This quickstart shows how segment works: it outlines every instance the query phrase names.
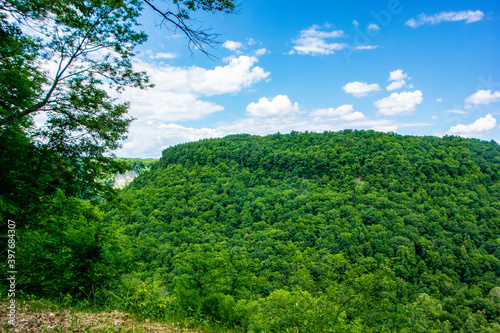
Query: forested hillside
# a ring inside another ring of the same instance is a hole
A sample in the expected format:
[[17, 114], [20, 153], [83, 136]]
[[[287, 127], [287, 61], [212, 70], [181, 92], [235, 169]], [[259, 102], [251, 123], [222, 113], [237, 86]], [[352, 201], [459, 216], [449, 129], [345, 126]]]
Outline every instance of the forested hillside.
[[500, 327], [500, 148], [497, 143], [456, 137], [414, 137], [365, 131], [346, 131], [341, 132], [276, 134], [264, 137], [237, 135], [180, 145], [167, 149], [152, 171], [143, 174], [121, 193], [118, 203], [108, 208], [103, 221], [113, 232], [103, 248], [102, 257], [110, 271], [105, 289], [98, 298], [147, 317], [187, 317], [196, 322], [208, 322], [237, 331], [254, 332], [498, 332]]

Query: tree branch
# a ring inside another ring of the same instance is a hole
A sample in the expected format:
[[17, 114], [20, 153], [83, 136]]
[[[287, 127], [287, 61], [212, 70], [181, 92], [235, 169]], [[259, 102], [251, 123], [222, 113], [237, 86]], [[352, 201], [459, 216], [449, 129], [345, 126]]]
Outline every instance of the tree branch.
[[168, 21], [183, 32], [188, 39], [188, 47], [192, 54], [193, 46], [210, 58], [214, 58], [214, 56], [207, 52], [204, 48], [204, 46], [212, 47], [216, 44], [220, 44], [219, 43], [216, 38], [220, 35], [219, 34], [213, 33], [208, 33], [207, 30], [194, 30], [187, 25], [181, 15], [182, 14], [177, 15], [170, 11], [163, 11], [155, 6], [148, 0], [142, 0], [163, 18], [162, 24], [164, 24], [164, 21]]
[[[64, 61], [65, 57], [64, 54], [65, 46], [67, 43], [68, 38], [64, 42], [61, 47], [61, 57], [55, 77], [50, 88], [43, 99], [40, 102], [36, 103], [22, 112], [19, 112], [7, 117], [0, 119], [0, 126], [2, 126], [38, 111], [44, 107], [49, 101], [52, 95], [58, 86], [60, 82], [70, 76], [63, 77], [64, 74], [75, 60], [81, 54], [81, 50], [83, 50], [89, 36], [94, 29], [104, 20], [100, 17], [86, 33], [83, 38], [79, 43], [77, 48], [72, 53], [67, 63], [63, 66]], [[109, 14], [110, 12], [106, 13]]]

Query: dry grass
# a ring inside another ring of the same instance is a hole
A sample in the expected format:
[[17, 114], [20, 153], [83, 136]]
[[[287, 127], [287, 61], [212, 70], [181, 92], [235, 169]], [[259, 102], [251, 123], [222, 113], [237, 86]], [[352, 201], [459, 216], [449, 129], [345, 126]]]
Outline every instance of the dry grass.
[[93, 313], [87, 312], [77, 312], [59, 308], [50, 303], [38, 301], [36, 302], [25, 302], [17, 312], [16, 319], [16, 326], [13, 327], [8, 324], [7, 309], [7, 303], [2, 301], [0, 311], [0, 333], [15, 332], [62, 332], [67, 333], [94, 332], [105, 333], [118, 332], [129, 333], [133, 332], [164, 333], [176, 332], [195, 333], [202, 333], [201, 330], [190, 329], [178, 323], [157, 323], [146, 321], [141, 323], [129, 315], [118, 311]]

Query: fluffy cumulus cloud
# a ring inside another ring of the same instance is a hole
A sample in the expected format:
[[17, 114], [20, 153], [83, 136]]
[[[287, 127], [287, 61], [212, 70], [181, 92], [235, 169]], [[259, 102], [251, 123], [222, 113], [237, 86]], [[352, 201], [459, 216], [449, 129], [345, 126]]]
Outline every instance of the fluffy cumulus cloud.
[[389, 96], [375, 102], [374, 104], [378, 110], [377, 115], [387, 115], [389, 116], [396, 115], [408, 114], [415, 110], [417, 105], [421, 103], [423, 99], [421, 90], [415, 90], [417, 91], [409, 92], [393, 93]]
[[151, 81], [155, 84], [155, 88], [146, 90], [128, 89], [125, 94], [131, 103], [131, 113], [137, 118], [147, 118], [162, 121], [173, 121], [196, 120], [214, 112], [223, 110], [223, 107], [201, 99], [204, 97], [238, 92], [268, 77], [270, 73], [256, 65], [257, 57], [241, 56], [232, 60], [225, 66], [218, 66], [213, 69], [207, 69], [195, 66], [191, 67], [177, 67], [164, 64], [139, 63], [135, 66], [139, 70], [146, 70], [150, 75]]
[[224, 66], [218, 66], [212, 70], [208, 70], [198, 67], [193, 67], [188, 70], [189, 81], [193, 91], [201, 95], [207, 96], [238, 92], [244, 87], [248, 87], [259, 81], [268, 77], [269, 73], [265, 72], [263, 68], [253, 65], [259, 60], [255, 57], [242, 56], [232, 59], [228, 65]]
[[471, 95], [465, 99], [466, 107], [469, 108], [476, 105], [485, 105], [500, 100], [500, 91], [495, 91], [493, 94], [491, 90], [479, 90], [479, 91]]
[[[233, 58], [226, 66], [218, 66], [212, 69], [207, 69], [195, 66], [189, 67], [177, 67], [166, 64], [159, 64], [139, 62], [135, 66], [137, 70], [144, 70], [148, 72], [152, 81], [156, 86], [152, 89], [143, 90], [133, 89], [126, 89], [123, 95], [131, 102], [130, 114], [138, 120], [132, 123], [129, 133], [129, 139], [125, 142], [121, 152], [122, 156], [153, 157], [158, 155], [161, 151], [153, 155], [147, 146], [161, 147], [168, 146], [173, 139], [166, 133], [168, 129], [160, 128], [158, 124], [164, 124], [181, 121], [188, 121], [197, 120], [216, 112], [224, 110], [223, 106], [204, 99], [209, 96], [236, 93], [243, 89], [269, 77], [270, 73], [255, 64], [259, 60], [255, 57], [241, 56]], [[204, 130], [187, 137], [192, 138], [214, 132], [209, 130]], [[137, 149], [142, 150], [141, 154], [137, 153]]]
[[318, 109], [311, 112], [310, 116], [315, 118], [316, 121], [320, 121], [338, 119], [345, 121], [353, 121], [360, 120], [365, 118], [364, 114], [358, 111], [354, 111], [353, 105], [347, 104], [334, 108]]
[[388, 81], [400, 81], [405, 79], [409, 76], [405, 73], [404, 74], [402, 69], [397, 69], [397, 70], [390, 72], [390, 75]]
[[239, 119], [229, 124], [225, 123], [217, 123], [217, 133], [231, 134], [240, 133], [246, 133], [260, 135], [265, 135], [278, 132], [287, 133], [293, 130], [321, 132], [326, 130], [333, 131], [337, 131], [346, 128], [360, 127], [368, 128], [375, 124], [391, 122], [388, 120], [367, 120], [361, 112], [355, 111], [353, 105], [343, 105], [336, 108], [331, 108], [317, 109], [308, 113], [300, 109], [297, 103], [292, 103], [288, 97], [283, 95], [279, 95], [272, 99], [262, 98], [256, 103], [251, 103], [247, 109], [247, 117]]
[[[394, 119], [371, 119], [355, 109], [353, 105], [349, 104], [306, 111], [300, 109], [299, 105], [284, 94], [271, 97], [263, 97], [247, 105], [246, 115], [231, 122], [222, 121], [202, 128], [189, 127], [176, 122], [198, 120], [225, 109], [207, 98], [211, 96], [236, 93], [259, 82], [268, 78], [270, 74], [257, 65], [259, 59], [255, 56], [232, 55], [227, 64], [211, 68], [191, 67], [177, 67], [164, 63], [150, 63], [138, 62], [135, 69], [147, 71], [156, 87], [148, 90], [127, 89], [124, 94], [131, 103], [130, 114], [137, 119], [132, 123], [129, 133], [129, 138], [117, 155], [125, 157], [159, 157], [162, 150], [172, 145], [207, 138], [220, 137], [237, 133], [245, 133], [264, 135], [278, 132], [285, 133], [295, 130], [321, 132], [327, 130], [337, 131], [346, 128], [372, 128], [377, 130], [394, 131], [401, 127], [417, 125], [401, 123]], [[380, 115], [395, 115], [409, 113], [422, 101], [422, 93], [418, 91], [395, 94], [375, 102]], [[343, 87], [344, 91], [358, 97], [381, 89], [380, 85], [361, 82], [350, 82]], [[391, 73], [393, 79], [407, 79], [407, 75], [402, 70]], [[260, 54], [267, 53], [263, 49]], [[429, 124], [418, 124], [424, 126]]]
[[367, 28], [369, 29], [367, 30], [376, 31], [380, 30], [380, 27], [376, 24], [370, 24]]
[[362, 82], [354, 81], [356, 82], [351, 82], [346, 84], [342, 89], [347, 93], [354, 95], [356, 97], [360, 97], [367, 96], [370, 92], [374, 91], [378, 91], [381, 90], [379, 85], [377, 84], [369, 84]]
[[399, 128], [413, 126], [426, 126], [431, 124], [419, 123], [401, 123], [393, 119], [367, 119], [363, 113], [354, 110], [353, 105], [348, 104], [333, 108], [316, 109], [309, 113], [302, 110], [285, 95], [279, 95], [273, 98], [262, 98], [258, 101], [248, 105], [246, 116], [230, 122], [220, 122], [209, 127], [195, 128], [172, 123], [141, 119], [134, 123], [138, 130], [130, 131], [131, 140], [125, 143], [124, 148], [119, 152], [119, 156], [128, 157], [159, 157], [163, 149], [176, 144], [208, 138], [221, 137], [231, 134], [244, 133], [255, 135], [265, 135], [278, 132], [287, 133], [293, 130], [320, 132], [327, 131], [336, 131], [347, 128], [369, 128], [381, 131], [395, 131]]
[[246, 109], [247, 113], [255, 117], [274, 117], [288, 115], [293, 114], [299, 111], [298, 103], [292, 103], [289, 98], [285, 95], [278, 95], [271, 100], [265, 97], [260, 98], [257, 103], [253, 102], [248, 105]]
[[[141, 119], [170, 122], [171, 121], [186, 121], [197, 120], [219, 111], [223, 111], [224, 107], [215, 103], [202, 100], [195, 94], [188, 92], [165, 92], [160, 95], [159, 93], [150, 91], [141, 91], [126, 94], [133, 103], [131, 105], [131, 113], [136, 119]], [[134, 126], [135, 122], [131, 125]]]
[[318, 26], [315, 25], [307, 29], [301, 31], [299, 37], [293, 41], [294, 45], [292, 49], [289, 53], [293, 54], [297, 53], [303, 55], [326, 55], [333, 54], [337, 51], [341, 50], [346, 47], [346, 44], [328, 41], [331, 39], [343, 37], [345, 33], [341, 30], [336, 30], [328, 32], [320, 31]]
[[400, 89], [405, 86], [406, 86], [406, 82], [405, 79], [410, 79], [406, 73], [405, 72], [404, 74], [402, 69], [397, 69], [397, 70], [390, 72], [390, 75], [388, 81], [392, 81], [386, 88], [388, 91]]
[[232, 51], [235, 51], [242, 47], [242, 43], [240, 42], [233, 41], [227, 40], [221, 45], [225, 48]]
[[423, 13], [419, 15], [416, 19], [412, 18], [405, 23], [405, 25], [415, 28], [424, 25], [435, 25], [445, 21], [464, 21], [467, 23], [471, 23], [479, 21], [484, 18], [484, 13], [479, 10], [474, 11], [468, 10], [469, 11], [451, 12], [441, 12], [441, 13], [429, 16]]
[[461, 124], [450, 128], [446, 133], [450, 135], [457, 135], [467, 137], [475, 137], [480, 136], [484, 133], [490, 131], [496, 127], [497, 122], [495, 118], [490, 113], [485, 116], [480, 118], [471, 124], [467, 125]]

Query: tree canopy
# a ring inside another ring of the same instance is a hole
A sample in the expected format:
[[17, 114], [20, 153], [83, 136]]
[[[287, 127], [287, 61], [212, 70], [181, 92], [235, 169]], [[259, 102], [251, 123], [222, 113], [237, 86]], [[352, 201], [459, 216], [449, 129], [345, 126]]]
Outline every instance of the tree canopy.
[[[67, 194], [88, 197], [108, 191], [98, 180], [101, 174], [122, 172], [127, 164], [109, 158], [126, 137], [128, 128], [133, 119], [127, 115], [129, 105], [109, 96], [112, 90], [119, 93], [126, 87], [153, 88], [146, 73], [133, 70], [132, 61], [136, 47], [147, 40], [147, 35], [140, 30], [137, 21], [145, 7], [152, 7], [162, 20], [162, 25], [181, 30], [186, 36], [189, 46], [204, 50], [217, 41], [217, 34], [212, 34], [194, 24], [192, 14], [197, 10], [231, 12], [235, 9], [232, 0], [163, 1], [159, 2], [138, 0], [68, 1], [52, 0], [46, 1], [4, 0], [0, 6], [0, 140], [10, 147], [3, 151], [5, 173], [10, 174], [5, 189], [9, 206], [30, 207], [35, 203], [14, 199], [14, 192], [40, 193], [32, 196], [37, 199], [60, 188], [61, 179], [66, 179], [64, 189]], [[54, 168], [59, 169], [59, 180], [50, 180], [50, 175], [54, 175]], [[11, 159], [14, 152], [23, 156], [23, 161]], [[39, 116], [39, 122], [34, 122], [34, 116]], [[21, 175], [20, 170], [27, 172]]]
[[364, 131], [345, 130], [341, 132], [276, 134], [263, 137], [237, 135], [180, 145], [165, 150], [158, 166], [138, 177], [120, 196], [127, 208], [113, 208], [104, 218], [120, 232], [106, 250], [108, 261], [120, 260], [116, 283], [105, 294], [115, 298], [122, 307], [151, 318], [173, 313], [200, 321], [207, 320], [237, 331], [252, 332], [382, 332], [494, 332], [500, 328], [497, 295], [500, 282], [499, 175], [500, 148], [497, 143], [456, 137], [414, 137]]
[[[191, 23], [197, 10], [233, 12], [236, 8], [232, 0], [174, 0], [170, 1], [130, 0], [2, 0], [0, 8], [0, 218], [16, 220], [19, 257], [16, 264], [23, 273], [16, 281], [20, 295], [84, 300], [94, 306], [127, 310], [146, 318], [184, 318], [195, 323], [209, 322], [234, 331], [255, 332], [497, 332], [500, 328], [500, 162], [500, 149], [497, 143], [454, 137], [414, 137], [364, 131], [277, 134], [264, 137], [238, 135], [180, 145], [165, 150], [160, 162], [112, 159], [110, 155], [124, 137], [132, 119], [127, 115], [128, 105], [111, 97], [110, 91], [122, 92], [125, 87], [153, 88], [146, 73], [133, 70], [132, 61], [136, 47], [148, 39], [136, 23], [145, 6], [154, 10], [166, 26], [184, 32], [189, 47], [203, 50], [216, 42], [216, 35]], [[140, 176], [125, 190], [117, 192], [106, 185], [106, 177], [131, 167], [143, 168]], [[34, 121], [36, 114], [46, 117], [42, 126]], [[4, 279], [0, 293], [7, 291]]]

